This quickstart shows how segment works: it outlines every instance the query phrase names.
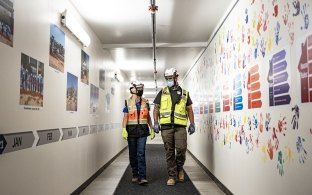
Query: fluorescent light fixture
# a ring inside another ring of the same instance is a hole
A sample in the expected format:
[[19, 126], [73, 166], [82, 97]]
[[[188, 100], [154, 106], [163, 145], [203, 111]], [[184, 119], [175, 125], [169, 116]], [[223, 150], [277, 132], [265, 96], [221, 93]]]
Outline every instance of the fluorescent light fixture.
[[77, 39], [84, 45], [82, 46], [88, 47], [91, 41], [89, 36], [80, 25], [76, 20], [72, 14], [67, 10], [65, 10], [65, 11], [61, 13], [61, 24], [69, 30], [73, 35], [77, 37]]

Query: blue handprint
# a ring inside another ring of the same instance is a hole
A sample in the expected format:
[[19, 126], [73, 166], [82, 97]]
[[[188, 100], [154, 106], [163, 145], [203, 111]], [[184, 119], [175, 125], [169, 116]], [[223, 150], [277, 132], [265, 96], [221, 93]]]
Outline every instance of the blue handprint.
[[303, 142], [305, 142], [305, 139], [300, 137], [299, 135], [296, 143], [297, 150], [299, 155], [299, 161], [300, 163], [304, 163], [307, 158], [307, 152], [303, 146]]
[[275, 31], [275, 42], [277, 46], [280, 40], [281, 40], [280, 33], [280, 24], [278, 21], [275, 28], [274, 27]]
[[294, 2], [292, 3], [296, 11], [297, 12], [293, 13], [293, 16], [298, 16], [300, 12], [300, 4], [299, 0], [294, 0], [296, 1], [292, 1]]
[[266, 131], [269, 131], [269, 125], [271, 120], [270, 113], [266, 113], [266, 118], [265, 125]]
[[258, 127], [258, 120], [256, 115], [253, 115], [253, 121], [254, 129], [257, 129]]
[[307, 11], [307, 6], [305, 3], [302, 8], [301, 12], [304, 22], [304, 26], [302, 27], [301, 28], [302, 31], [304, 29], [307, 30], [309, 26], [309, 14], [308, 16], [306, 9]]
[[248, 21], [248, 9], [246, 7], [245, 12], [245, 22], [247, 25]]
[[298, 129], [299, 121], [299, 109], [298, 105], [295, 105], [292, 109], [292, 110], [294, 113], [291, 123], [293, 126], [292, 125], [293, 129], [293, 130]]

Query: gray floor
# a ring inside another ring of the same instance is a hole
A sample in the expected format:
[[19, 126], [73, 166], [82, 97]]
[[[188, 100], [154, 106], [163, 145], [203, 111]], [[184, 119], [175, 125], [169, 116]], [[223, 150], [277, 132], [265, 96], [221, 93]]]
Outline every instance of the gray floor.
[[[119, 182], [129, 163], [128, 149], [126, 149], [121, 155], [116, 158], [102, 173], [102, 174], [97, 177], [80, 195], [108, 195], [113, 194]], [[187, 154], [184, 169], [195, 186], [201, 194], [218, 195], [225, 195], [204, 171], [188, 153]], [[156, 139], [157, 137], [152, 141], [154, 142], [148, 141], [148, 144], [157, 144], [161, 143], [161, 138]]]

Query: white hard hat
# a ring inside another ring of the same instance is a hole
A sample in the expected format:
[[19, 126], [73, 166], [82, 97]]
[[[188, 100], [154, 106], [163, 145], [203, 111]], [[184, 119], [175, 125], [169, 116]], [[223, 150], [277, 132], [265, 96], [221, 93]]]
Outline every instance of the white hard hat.
[[176, 76], [174, 77], [178, 76], [177, 70], [174, 68], [169, 68], [171, 69], [166, 69], [164, 75], [165, 77], [172, 76]]
[[139, 88], [143, 88], [144, 86], [144, 84], [142, 82], [138, 81], [132, 81], [129, 87], [129, 89], [134, 88], [132, 87]]

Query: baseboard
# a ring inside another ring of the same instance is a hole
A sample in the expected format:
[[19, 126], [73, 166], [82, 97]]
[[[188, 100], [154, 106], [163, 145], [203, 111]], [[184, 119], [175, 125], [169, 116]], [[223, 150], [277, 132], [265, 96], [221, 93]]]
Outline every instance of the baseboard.
[[72, 191], [71, 195], [79, 195], [89, 184], [93, 182], [93, 180], [97, 178], [113, 161], [125, 150], [127, 149], [127, 146], [124, 148], [110, 160], [104, 165], [95, 173], [81, 185], [73, 192]]
[[233, 195], [233, 194], [230, 190], [226, 188], [226, 186], [221, 183], [206, 167], [192, 154], [188, 149], [187, 151], [198, 164], [210, 177], [217, 185], [226, 195]]

